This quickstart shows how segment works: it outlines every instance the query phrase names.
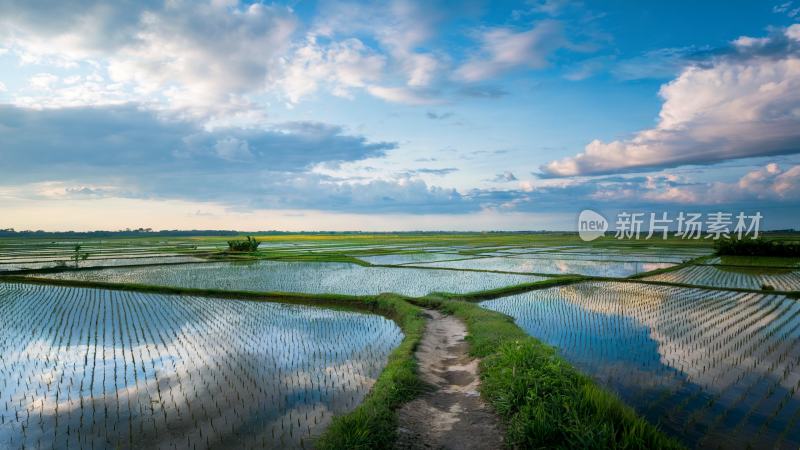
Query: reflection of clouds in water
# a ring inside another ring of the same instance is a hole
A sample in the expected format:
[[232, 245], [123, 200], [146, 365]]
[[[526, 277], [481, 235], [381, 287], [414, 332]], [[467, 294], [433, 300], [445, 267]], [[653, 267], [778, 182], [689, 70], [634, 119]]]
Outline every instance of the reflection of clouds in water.
[[658, 262], [648, 263], [617, 261], [606, 261], [601, 258], [594, 260], [588, 260], [568, 258], [559, 258], [556, 254], [545, 257], [526, 257], [512, 256], [479, 258], [414, 264], [419, 266], [464, 269], [491, 270], [525, 273], [552, 274], [579, 274], [593, 276], [626, 277], [642, 271], [644, 267], [660, 268], [675, 265], [668, 262]]
[[764, 284], [771, 286], [776, 290], [787, 291], [800, 290], [800, 271], [791, 269], [773, 269], [761, 267], [731, 268], [724, 268], [704, 265], [700, 266], [696, 265], [683, 268], [666, 273], [647, 277], [646, 280], [663, 281], [704, 286], [761, 289]]
[[548, 289], [485, 302], [483, 306], [511, 315], [529, 333], [559, 348], [564, 356], [603, 384], [610, 386], [641, 412], [678, 435], [692, 446], [718, 442], [735, 447], [749, 443], [756, 447], [773, 447], [785, 430], [784, 443], [790, 446], [800, 444], [800, 430], [792, 420], [800, 405], [800, 303], [782, 296], [647, 285], [635, 283], [594, 282]]
[[[328, 423], [332, 414], [350, 410], [363, 399], [385, 363], [387, 355], [402, 339], [401, 331], [390, 321], [379, 316], [291, 305], [66, 288], [0, 284], [0, 313], [19, 317], [11, 328], [0, 322], [2, 330], [0, 370], [6, 375], [0, 393], [0, 411], [5, 425], [0, 426], [0, 446], [11, 443], [60, 448], [118, 445], [142, 448], [159, 447], [284, 447], [298, 446]], [[54, 302], [59, 305], [57, 314], [46, 314]]]
[[294, 262], [261, 260], [245, 265], [223, 262], [186, 265], [139, 267], [116, 269], [90, 270], [49, 274], [46, 278], [87, 280], [122, 283], [131, 283], [199, 288], [243, 290], [266, 292], [274, 291], [314, 293], [338, 293], [354, 295], [367, 295], [391, 292], [413, 296], [422, 296], [434, 291], [445, 292], [467, 292], [483, 290], [534, 281], [541, 278], [519, 274], [489, 274], [404, 268], [364, 267], [356, 264], [327, 262]]
[[641, 263], [639, 271], [640, 273], [653, 271], [654, 270], [662, 269], [671, 267], [675, 264], [667, 263]]

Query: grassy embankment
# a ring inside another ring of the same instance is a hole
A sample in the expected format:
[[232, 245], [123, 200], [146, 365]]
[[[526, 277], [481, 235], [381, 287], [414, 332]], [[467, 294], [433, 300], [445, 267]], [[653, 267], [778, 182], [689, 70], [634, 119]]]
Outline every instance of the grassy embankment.
[[528, 335], [514, 323], [510, 317], [483, 308], [467, 301], [432, 296], [414, 301], [422, 306], [438, 308], [463, 320], [467, 326], [471, 354], [481, 359], [481, 393], [503, 419], [506, 426], [506, 445], [511, 448], [682, 448], [681, 444], [661, 432], [638, 415], [614, 395], [605, 390], [577, 370], [556, 353], [555, 349]]

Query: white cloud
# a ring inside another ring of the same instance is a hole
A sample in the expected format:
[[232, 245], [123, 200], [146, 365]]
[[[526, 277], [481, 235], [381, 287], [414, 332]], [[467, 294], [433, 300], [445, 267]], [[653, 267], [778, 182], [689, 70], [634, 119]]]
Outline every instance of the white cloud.
[[367, 90], [370, 94], [376, 97], [392, 102], [416, 105], [427, 105], [441, 103], [440, 99], [430, 91], [417, 90], [412, 88], [402, 87], [369, 86]]
[[163, 14], [148, 12], [142, 15], [141, 28], [137, 33], [135, 41], [110, 57], [109, 74], [113, 81], [132, 84], [147, 94], [162, 89], [171, 106], [186, 110], [190, 113], [231, 108], [237, 111], [249, 103], [244, 96], [250, 93], [263, 91], [267, 77], [276, 60], [288, 46], [296, 25], [295, 19], [283, 8], [258, 4], [232, 9], [213, 4], [202, 5], [177, 2], [169, 5]]
[[0, 82], [0, 92], [6, 92], [7, 90], [7, 88], [5, 84], [1, 81]]
[[609, 173], [617, 171], [707, 163], [739, 158], [794, 153], [800, 152], [800, 58], [793, 33], [800, 28], [793, 27], [770, 38], [783, 46], [778, 54], [773, 48], [761, 55], [759, 47], [770, 46], [758, 40], [745, 42], [738, 38], [734, 53], [712, 60], [708, 65], [687, 67], [676, 79], [661, 87], [660, 94], [664, 100], [656, 127], [639, 132], [631, 139], [608, 142], [593, 140], [579, 155], [548, 163], [540, 169], [547, 175], [556, 176], [587, 175]]
[[38, 90], [50, 90], [51, 85], [59, 81], [59, 77], [55, 75], [48, 73], [40, 73], [33, 76], [29, 79], [29, 84], [31, 88]]
[[[0, 4], [0, 42], [10, 47], [22, 62], [74, 67], [84, 64], [94, 66], [109, 76], [102, 80], [89, 80], [105, 86], [83, 86], [94, 94], [80, 96], [71, 91], [56, 89], [47, 97], [30, 96], [25, 104], [41, 101], [42, 108], [74, 103], [81, 96], [89, 105], [115, 103], [96, 98], [103, 93], [114, 91], [114, 96], [124, 88], [128, 101], [136, 101], [194, 116], [237, 113], [254, 107], [247, 96], [264, 92], [267, 78], [277, 63], [277, 58], [287, 50], [298, 22], [288, 8], [257, 3], [247, 5], [234, 2], [191, 2], [184, 0], [146, 1], [114, 5], [92, 1], [80, 8], [61, 2], [36, 7], [26, 4]], [[63, 95], [71, 99], [63, 102], [52, 99]], [[38, 83], [36, 89], [48, 87], [43, 83]]]
[[469, 82], [481, 81], [515, 68], [522, 67], [535, 69], [544, 67], [548, 65], [548, 57], [558, 49], [569, 45], [563, 34], [563, 27], [560, 22], [553, 20], [544, 20], [539, 22], [529, 30], [523, 31], [516, 31], [510, 28], [502, 27], [484, 29], [477, 34], [480, 45], [479, 52], [455, 70], [455, 75], [457, 79]]
[[303, 43], [297, 45], [283, 61], [281, 73], [275, 77], [276, 85], [284, 92], [290, 103], [296, 103], [303, 97], [324, 88], [336, 96], [351, 98], [354, 89], [361, 89], [374, 96], [390, 102], [414, 104], [429, 104], [431, 100], [422, 96], [419, 92], [432, 93], [430, 87], [436, 83], [446, 58], [431, 51], [419, 51], [435, 33], [434, 25], [439, 19], [439, 11], [431, 5], [401, 0], [396, 0], [385, 4], [327, 3], [323, 8]]
[[316, 36], [310, 35], [304, 45], [296, 49], [290, 60], [284, 60], [285, 68], [277, 82], [292, 103], [298, 103], [302, 97], [314, 93], [321, 84], [327, 86], [336, 96], [349, 97], [351, 88], [363, 88], [369, 83], [379, 80], [386, 62], [384, 57], [365, 46], [360, 40], [353, 38], [323, 46], [318, 43]]
[[397, 73], [408, 86], [420, 87], [429, 86], [436, 78], [439, 71], [443, 69], [443, 57], [430, 51], [418, 50], [436, 35], [436, 26], [445, 16], [438, 2], [416, 2], [405, 0], [393, 0], [386, 3], [371, 4], [339, 2], [328, 4], [315, 27], [315, 33], [333, 39], [339, 36], [359, 33], [372, 37], [390, 58]]
[[[779, 203], [796, 202], [800, 196], [800, 165], [795, 165], [784, 171], [777, 163], [770, 163], [748, 172], [735, 181], [694, 182], [671, 175], [646, 176], [643, 183], [636, 179], [618, 180], [608, 183], [600, 182], [594, 183], [598, 188], [589, 195], [594, 200], [626, 203], [643, 201], [659, 203], [671, 203], [687, 205], [708, 205], [731, 204], [750, 201]], [[591, 179], [586, 183], [592, 183]]]

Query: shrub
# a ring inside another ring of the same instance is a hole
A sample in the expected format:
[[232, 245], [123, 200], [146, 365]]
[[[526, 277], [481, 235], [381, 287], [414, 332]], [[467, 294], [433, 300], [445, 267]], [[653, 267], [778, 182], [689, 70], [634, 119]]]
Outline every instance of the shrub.
[[82, 247], [80, 246], [82, 245], [75, 245], [74, 248], [74, 252], [72, 258], [73, 261], [76, 268], [79, 266], [79, 262], [88, 259], [89, 255], [88, 253], [81, 253], [80, 251]]
[[716, 241], [715, 246], [716, 254], [727, 256], [765, 256], [788, 257], [800, 257], [800, 243], [775, 241], [770, 241], [759, 238], [746, 240], [732, 239]]
[[246, 240], [231, 240], [227, 241], [229, 247], [229, 251], [240, 252], [252, 252], [256, 251], [261, 242], [255, 239], [250, 236], [246, 236]]

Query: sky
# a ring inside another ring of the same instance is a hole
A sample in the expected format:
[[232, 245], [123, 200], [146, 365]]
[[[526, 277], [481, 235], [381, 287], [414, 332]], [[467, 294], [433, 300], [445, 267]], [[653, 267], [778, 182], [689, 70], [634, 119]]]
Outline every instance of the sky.
[[762, 213], [764, 228], [800, 228], [800, 0], [754, 1], [436, 1], [391, 0], [376, 2], [318, 1], [265, 2], [157, 0], [107, 2], [96, 0], [30, 1], [0, 0], [0, 228], [59, 230], [110, 230], [126, 228], [276, 230], [575, 230], [578, 213], [587, 207], [612, 218], [621, 211]]

